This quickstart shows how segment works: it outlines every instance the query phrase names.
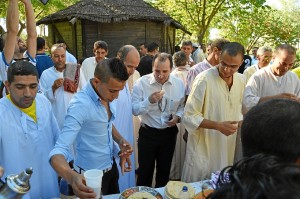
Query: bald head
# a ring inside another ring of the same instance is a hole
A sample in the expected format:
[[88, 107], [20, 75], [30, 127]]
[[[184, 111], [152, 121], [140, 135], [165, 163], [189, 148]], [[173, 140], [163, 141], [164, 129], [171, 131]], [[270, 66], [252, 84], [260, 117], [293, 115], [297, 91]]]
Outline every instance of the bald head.
[[123, 61], [127, 69], [128, 74], [131, 75], [132, 75], [138, 66], [138, 65], [140, 61], [140, 55], [138, 51], [134, 46], [130, 45], [126, 45], [122, 47], [121, 47], [118, 52], [116, 57]]

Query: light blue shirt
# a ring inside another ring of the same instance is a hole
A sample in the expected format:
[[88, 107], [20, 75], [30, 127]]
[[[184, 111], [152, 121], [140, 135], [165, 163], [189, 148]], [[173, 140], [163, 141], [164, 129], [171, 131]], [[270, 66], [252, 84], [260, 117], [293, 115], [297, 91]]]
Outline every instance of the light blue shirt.
[[112, 136], [112, 127], [115, 116], [115, 105], [109, 104], [112, 115], [109, 121], [105, 106], [102, 105], [101, 100], [93, 88], [90, 81], [82, 90], [75, 94], [70, 103], [65, 120], [64, 126], [55, 147], [51, 152], [49, 156], [50, 158], [54, 155], [59, 154], [64, 155], [65, 159], [68, 159], [68, 152], [70, 147], [75, 143], [75, 153], [74, 164], [85, 170], [94, 169], [98, 169], [102, 170], [111, 167], [113, 162], [114, 148], [114, 142]]
[[36, 107], [37, 123], [35, 123], [33, 119], [16, 107], [6, 96], [0, 100], [0, 165], [4, 167], [5, 172], [2, 178], [3, 182], [7, 175], [20, 173], [27, 168], [32, 167], [33, 169], [33, 173], [30, 179], [31, 188], [29, 194], [24, 195], [23, 199], [28, 198], [34, 199], [43, 198], [47, 199], [59, 197], [59, 192], [57, 176], [55, 172], [49, 163], [48, 159], [48, 155], [53, 148], [58, 137], [60, 131], [54, 115], [53, 115], [50, 102], [41, 94], [37, 94], [36, 98]]
[[77, 60], [74, 55], [73, 55], [67, 51], [66, 52], [66, 62], [75, 63], [77, 64]]

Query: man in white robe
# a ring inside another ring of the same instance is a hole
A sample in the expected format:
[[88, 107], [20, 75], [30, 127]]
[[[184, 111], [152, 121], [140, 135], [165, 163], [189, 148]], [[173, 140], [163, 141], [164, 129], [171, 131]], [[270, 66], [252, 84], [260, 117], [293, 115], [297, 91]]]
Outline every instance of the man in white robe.
[[233, 163], [236, 139], [236, 132], [238, 127], [238, 123], [242, 118], [242, 114], [241, 110], [242, 104], [242, 98], [245, 85], [245, 77], [241, 74], [237, 73], [238, 69], [243, 62], [244, 48], [241, 44], [235, 42], [231, 42], [224, 45], [220, 58], [220, 64], [215, 67], [200, 73], [196, 78], [193, 84], [191, 92], [187, 100], [184, 112], [184, 117], [183, 122], [189, 134], [188, 138], [185, 162], [183, 168], [182, 181], [187, 182], [193, 182], [210, 178], [211, 173]]
[[4, 181], [7, 176], [11, 174], [17, 174], [29, 167], [33, 167], [33, 173], [30, 179], [30, 183], [31, 187], [28, 193], [21, 198], [26, 199], [49, 198], [55, 198], [59, 197], [59, 193], [58, 178], [55, 172], [49, 164], [48, 155], [53, 148], [60, 132], [55, 117], [52, 112], [51, 104], [44, 96], [38, 93], [38, 73], [34, 65], [27, 61], [20, 61], [12, 63], [9, 68], [7, 74], [7, 80], [5, 84], [10, 94], [0, 99], [0, 165], [4, 167], [4, 173], [1, 179]]
[[[123, 137], [125, 139], [129, 142], [131, 146], [135, 146], [133, 123], [132, 104], [131, 94], [129, 86], [129, 82], [127, 81], [124, 89], [119, 92], [119, 96], [114, 102], [116, 105], [116, 115], [114, 123], [115, 127], [120, 133]], [[125, 66], [126, 66], [129, 76], [132, 76], [135, 72], [139, 73], [136, 70], [140, 61], [140, 56], [138, 50], [133, 46], [129, 45], [125, 45], [119, 49], [117, 56], [119, 59], [123, 60]], [[131, 187], [135, 186], [135, 154], [133, 153], [130, 158], [132, 165], [132, 172], [128, 172], [123, 175], [121, 173], [121, 169], [119, 166], [119, 175], [120, 173], [119, 182], [119, 187], [121, 192]]]
[[260, 47], [257, 52], [257, 57], [258, 63], [246, 68], [243, 73], [244, 74], [246, 78], [246, 82], [248, 82], [248, 81], [253, 74], [260, 69], [267, 66], [270, 62], [272, 58], [272, 49], [270, 47], [264, 46], [262, 47]]
[[294, 63], [296, 56], [296, 52], [295, 48], [287, 44], [282, 44], [277, 47], [275, 51], [274, 63], [260, 70], [253, 75], [249, 80], [246, 86], [243, 99], [243, 109], [244, 113], [257, 104], [264, 101], [275, 98], [287, 98], [297, 100], [299, 100], [300, 94], [300, 81], [296, 74], [290, 71]]
[[[42, 91], [49, 100], [51, 102], [53, 111], [59, 125], [60, 129], [62, 129], [64, 123], [64, 119], [67, 112], [67, 108], [71, 99], [75, 94], [70, 92], [65, 91], [63, 85], [63, 81], [64, 71], [66, 67], [66, 51], [62, 44], [54, 44], [51, 49], [51, 56], [54, 66], [47, 69], [43, 72], [40, 78], [40, 87]], [[79, 78], [79, 82], [78, 91], [85, 86], [86, 82], [84, 76], [80, 71], [81, 74]]]

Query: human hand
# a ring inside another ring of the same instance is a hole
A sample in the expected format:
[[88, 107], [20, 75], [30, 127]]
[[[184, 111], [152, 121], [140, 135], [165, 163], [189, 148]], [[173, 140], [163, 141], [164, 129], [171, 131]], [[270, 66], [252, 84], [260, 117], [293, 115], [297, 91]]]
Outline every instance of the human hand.
[[223, 121], [225, 122], [220, 122], [218, 125], [217, 129], [215, 129], [219, 131], [223, 134], [227, 136], [234, 134], [237, 130], [238, 128], [238, 122], [236, 121]]
[[64, 79], [62, 78], [58, 78], [60, 79], [56, 79], [53, 84], [52, 87], [53, 92], [56, 92], [54, 91], [63, 85], [63, 83]]
[[133, 150], [132, 146], [128, 143], [128, 141], [122, 138], [119, 142], [120, 151], [119, 155], [120, 157], [128, 155], [129, 157], [132, 154]]
[[86, 187], [86, 182], [84, 176], [75, 172], [74, 173], [72, 176], [72, 179], [70, 183], [73, 189], [74, 194], [79, 198], [84, 199], [91, 199], [91, 198], [95, 199], [97, 195], [96, 194], [93, 190], [93, 189], [87, 186]]
[[122, 155], [124, 156], [120, 157], [120, 163], [119, 163], [121, 168], [122, 174], [123, 176], [124, 174], [124, 172], [130, 172], [132, 169], [130, 157], [129, 155]]
[[171, 127], [176, 125], [178, 123], [179, 117], [176, 115], [172, 115], [172, 117], [169, 121], [165, 122], [167, 125]]
[[156, 103], [160, 100], [161, 100], [165, 92], [162, 90], [161, 91], [157, 91], [151, 94], [148, 98], [149, 102], [152, 104]]

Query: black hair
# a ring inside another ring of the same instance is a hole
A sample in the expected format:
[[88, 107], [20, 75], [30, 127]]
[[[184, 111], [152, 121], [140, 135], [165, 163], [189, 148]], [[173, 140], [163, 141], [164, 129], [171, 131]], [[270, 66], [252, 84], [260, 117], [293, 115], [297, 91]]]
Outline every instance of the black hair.
[[241, 129], [241, 137], [243, 152], [243, 156], [251, 156], [258, 153], [263, 153], [277, 156], [283, 160], [289, 162], [295, 162], [300, 156], [300, 107], [300, 102], [287, 99], [273, 99], [257, 105], [250, 109], [245, 116], [243, 122]]
[[145, 42], [143, 42], [139, 44], [139, 46], [144, 45], [146, 49], [146, 47], [147, 43]]
[[174, 47], [174, 51], [177, 52], [181, 50], [179, 45], [177, 45]]
[[99, 78], [102, 82], [107, 83], [110, 77], [118, 80], [121, 81], [126, 81], [129, 77], [126, 66], [124, 65], [123, 61], [117, 58], [111, 58], [109, 59], [105, 59], [99, 62], [96, 66], [95, 71], [94, 73], [95, 77]]
[[14, 80], [14, 76], [25, 76], [32, 75], [37, 77], [38, 80], [38, 72], [35, 66], [31, 63], [27, 61], [19, 61], [12, 63], [8, 68], [7, 75], [7, 79], [9, 83], [12, 83]]
[[228, 42], [230, 43], [226, 43], [223, 47], [222, 50], [222, 54], [226, 52], [229, 56], [237, 56], [238, 54], [241, 55], [242, 59], [244, 57], [245, 51], [244, 46], [237, 42]]
[[264, 154], [257, 154], [253, 157], [243, 159], [231, 166], [227, 167], [222, 170], [218, 180], [216, 190], [207, 197], [210, 199], [280, 199], [285, 198], [294, 199], [298, 199], [300, 195], [300, 165], [293, 163], [284, 163], [277, 157]]
[[148, 44], [147, 43], [146, 47], [148, 51], [149, 52], [153, 52], [158, 49], [159, 45], [155, 42], [152, 42]]
[[107, 53], [108, 49], [108, 44], [104, 41], [98, 40], [100, 41], [96, 41], [94, 44], [94, 48], [95, 50], [99, 48], [104, 49]]
[[189, 46], [193, 47], [193, 43], [190, 41], [184, 41], [182, 44], [182, 46]]
[[155, 60], [158, 59], [158, 61], [163, 62], [164, 62], [168, 59], [170, 62], [170, 66], [171, 70], [173, 68], [173, 64], [172, 57], [170, 54], [163, 52], [161, 53], [159, 53], [154, 56], [152, 62], [152, 67], [153, 67]]
[[42, 50], [45, 46], [46, 43], [44, 38], [40, 37], [37, 37], [37, 50]]

